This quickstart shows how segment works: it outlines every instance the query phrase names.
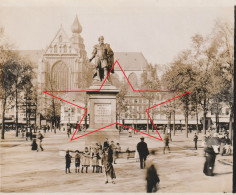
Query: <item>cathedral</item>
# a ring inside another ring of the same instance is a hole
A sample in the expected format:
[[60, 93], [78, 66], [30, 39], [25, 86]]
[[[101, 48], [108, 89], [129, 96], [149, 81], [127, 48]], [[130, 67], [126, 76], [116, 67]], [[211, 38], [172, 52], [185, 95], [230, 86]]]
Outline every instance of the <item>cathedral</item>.
[[86, 67], [86, 63], [88, 63], [87, 54], [85, 50], [85, 46], [83, 42], [83, 39], [80, 34], [82, 32], [82, 28], [80, 24], [77, 15], [71, 27], [72, 35], [71, 37], [68, 37], [65, 31], [62, 26], [60, 28], [50, 44], [46, 49], [42, 56], [38, 65], [38, 80], [39, 88], [43, 91], [66, 91], [77, 90], [82, 87], [80, 82], [82, 79], [83, 72], [84, 72]]
[[[69, 37], [61, 25], [55, 36], [44, 51], [36, 50], [20, 50], [19, 54], [32, 62], [33, 69], [38, 76], [37, 80], [34, 82], [38, 89], [38, 105], [37, 112], [44, 116], [53, 112], [51, 107], [55, 107], [55, 114], [60, 117], [60, 124], [72, 123], [76, 123], [81, 120], [84, 113], [81, 109], [75, 107], [67, 103], [63, 102], [43, 93], [43, 91], [74, 91], [83, 89], [84, 90], [88, 88], [92, 80], [92, 69], [94, 66], [88, 59], [83, 39], [81, 36], [82, 28], [77, 16], [76, 16], [71, 26], [72, 35]], [[118, 52], [114, 51], [114, 61], [118, 61], [126, 75], [135, 89], [136, 85], [140, 80], [142, 74], [146, 69], [148, 63], [141, 52]], [[78, 95], [78, 93], [54, 93], [60, 97], [76, 104], [82, 107], [86, 107], [86, 98], [85, 93]], [[113, 78], [115, 78], [121, 81], [127, 82], [119, 66], [117, 65], [114, 67], [115, 73]], [[38, 120], [37, 125], [41, 124], [40, 120]], [[93, 38], [95, 41], [98, 37]], [[81, 124], [85, 124], [84, 120]]]

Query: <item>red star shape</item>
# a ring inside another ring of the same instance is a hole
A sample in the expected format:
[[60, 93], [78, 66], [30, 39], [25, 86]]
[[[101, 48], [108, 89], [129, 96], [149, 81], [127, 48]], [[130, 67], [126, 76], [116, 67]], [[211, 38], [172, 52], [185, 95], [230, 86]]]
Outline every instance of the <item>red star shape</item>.
[[[116, 61], [113, 66], [106, 78], [104, 80], [101, 86], [98, 90], [88, 90], [70, 91], [43, 91], [43, 93], [44, 93], [60, 100], [65, 102], [82, 109], [86, 111], [85, 112], [76, 129], [71, 139], [71, 141], [72, 141], [90, 134], [95, 132], [106, 128], [115, 125], [120, 125], [133, 130], [139, 132], [143, 134], [159, 140], [162, 141], [163, 141], [151, 117], [148, 112], [150, 110], [156, 107], [166, 103], [172, 100], [180, 97], [189, 93], [191, 92], [189, 91], [163, 91], [145, 90], [135, 90], [128, 79], [122, 68], [117, 60]], [[162, 92], [175, 93], [179, 93], [181, 92], [182, 94], [162, 102], [158, 104], [146, 109], [146, 112], [157, 133], [157, 135], [160, 137], [156, 137], [147, 133], [143, 132], [125, 125], [118, 123], [114, 123], [103, 127], [88, 133], [86, 133], [77, 137], [75, 137], [76, 132], [77, 132], [80, 125], [86, 115], [87, 111], [87, 109], [79, 106], [73, 103], [56, 96], [50, 93], [54, 93], [58, 92], [62, 93], [81, 92], [99, 92], [102, 88], [112, 70], [117, 63], [123, 73], [127, 81], [134, 92]]]

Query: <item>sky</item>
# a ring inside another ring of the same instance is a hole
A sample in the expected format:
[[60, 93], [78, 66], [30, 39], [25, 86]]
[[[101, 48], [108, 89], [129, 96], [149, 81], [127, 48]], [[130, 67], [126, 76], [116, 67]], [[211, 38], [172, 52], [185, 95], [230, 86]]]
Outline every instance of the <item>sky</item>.
[[233, 5], [236, 5], [236, 1], [232, 0], [223, 1], [219, 0], [121, 0], [39, 0], [0, 0], [0, 26], [4, 27], [7, 36], [17, 49], [26, 50], [37, 50], [46, 49], [56, 34], [61, 24], [69, 36], [72, 36], [71, 27], [77, 13], [77, 15], [80, 23], [83, 29], [81, 35], [83, 38], [88, 57], [90, 57], [94, 46], [97, 42], [98, 36], [104, 35], [105, 42], [109, 43], [114, 52], [142, 52], [149, 63], [156, 64], [169, 64], [179, 52], [190, 47], [191, 37], [197, 33], [204, 35], [211, 33], [214, 23], [218, 19], [234, 24], [234, 9]]

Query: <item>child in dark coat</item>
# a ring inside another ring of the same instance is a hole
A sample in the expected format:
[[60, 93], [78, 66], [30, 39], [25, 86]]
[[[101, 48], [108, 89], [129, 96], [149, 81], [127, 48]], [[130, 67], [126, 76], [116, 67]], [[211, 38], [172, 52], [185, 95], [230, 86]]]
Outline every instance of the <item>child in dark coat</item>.
[[80, 155], [78, 150], [76, 150], [75, 159], [75, 172], [77, 173], [78, 172], [79, 174], [80, 170]]
[[65, 169], [67, 175], [67, 169], [69, 173], [71, 173], [70, 170], [71, 158], [72, 158], [70, 154], [69, 155], [69, 151], [67, 151], [65, 156], [66, 162], [66, 171]]

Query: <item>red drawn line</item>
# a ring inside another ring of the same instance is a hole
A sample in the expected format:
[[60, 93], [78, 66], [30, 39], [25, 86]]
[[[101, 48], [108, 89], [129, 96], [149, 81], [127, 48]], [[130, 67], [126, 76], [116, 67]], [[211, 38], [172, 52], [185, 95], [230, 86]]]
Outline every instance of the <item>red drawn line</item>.
[[[60, 100], [82, 109], [86, 111], [85, 112], [72, 137], [71, 140], [72, 141], [76, 139], [80, 138], [93, 133], [97, 131], [101, 130], [116, 124], [116, 125], [120, 125], [135, 131], [139, 132], [143, 134], [159, 140], [163, 141], [150, 115], [149, 114], [148, 110], [149, 110], [156, 107], [166, 103], [172, 100], [176, 99], [189, 93], [191, 92], [189, 91], [164, 91], [146, 90], [135, 90], [129, 80], [124, 71], [117, 60], [116, 61], [110, 71], [104, 80], [101, 86], [98, 90], [85, 90], [67, 91], [43, 91], [43, 93], [44, 93]], [[59, 93], [78, 92], [100, 92], [100, 91], [102, 88], [115, 65], [116, 64], [118, 64], [127, 81], [134, 92], [167, 92], [182, 93], [180, 92], [184, 93], [180, 95], [165, 101], [146, 109], [146, 112], [149, 118], [157, 133], [160, 138], [158, 138], [149, 134], [146, 133], [122, 124], [118, 123], [114, 123], [96, 130], [90, 132], [83, 135], [79, 136], [75, 138], [74, 137], [80, 126], [83, 120], [86, 115], [87, 111], [87, 109], [82, 107], [63, 99], [49, 93]]]

